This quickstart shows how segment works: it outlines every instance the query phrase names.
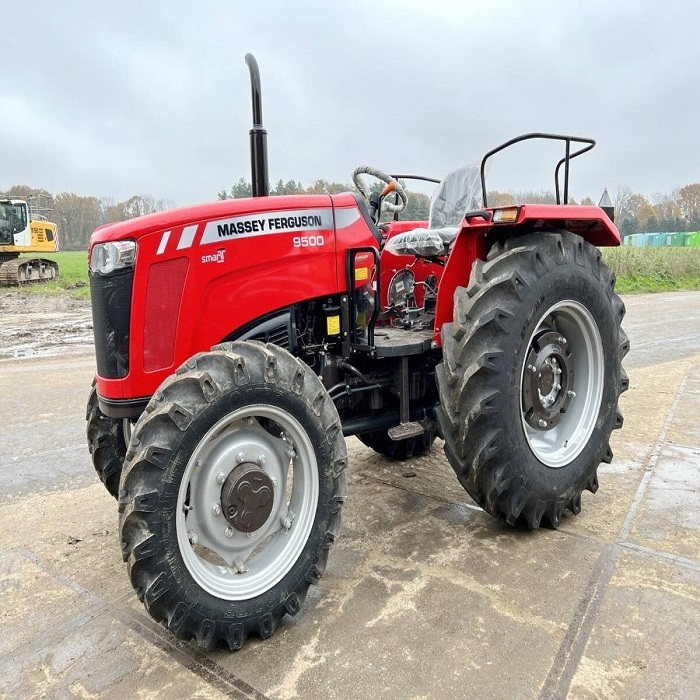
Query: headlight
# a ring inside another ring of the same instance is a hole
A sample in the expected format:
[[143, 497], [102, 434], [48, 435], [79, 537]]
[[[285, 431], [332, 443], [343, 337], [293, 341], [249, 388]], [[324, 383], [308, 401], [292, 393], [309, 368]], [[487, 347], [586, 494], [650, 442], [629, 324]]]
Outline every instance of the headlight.
[[133, 266], [136, 254], [136, 241], [118, 241], [93, 245], [90, 260], [90, 272], [105, 275], [119, 269]]

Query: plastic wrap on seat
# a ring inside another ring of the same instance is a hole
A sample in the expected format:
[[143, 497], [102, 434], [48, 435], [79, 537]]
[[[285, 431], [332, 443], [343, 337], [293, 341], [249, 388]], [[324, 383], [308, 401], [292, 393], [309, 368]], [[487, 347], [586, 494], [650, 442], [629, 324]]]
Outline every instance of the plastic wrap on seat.
[[428, 257], [442, 255], [446, 255], [458, 232], [464, 214], [468, 211], [481, 208], [482, 204], [480, 169], [480, 164], [471, 164], [448, 173], [435, 190], [431, 198], [429, 221], [429, 228], [418, 228], [399, 234], [388, 241], [385, 249], [396, 255], [408, 255]]
[[395, 255], [407, 255], [428, 257], [446, 255], [459, 230], [459, 227], [445, 227], [436, 229], [417, 228], [397, 235], [388, 240], [384, 249]]
[[468, 211], [482, 208], [482, 196], [479, 164], [472, 164], [456, 169], [445, 176], [432, 195], [429, 218], [429, 229], [459, 226], [464, 215]]

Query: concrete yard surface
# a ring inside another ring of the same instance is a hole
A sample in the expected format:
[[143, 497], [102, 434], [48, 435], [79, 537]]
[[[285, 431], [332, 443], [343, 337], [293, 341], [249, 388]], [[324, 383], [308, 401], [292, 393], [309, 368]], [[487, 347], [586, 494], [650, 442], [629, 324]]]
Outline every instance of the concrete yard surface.
[[[479, 510], [459, 485], [438, 441], [429, 455], [404, 462], [389, 462], [353, 438], [349, 439], [348, 495], [343, 511], [343, 531], [330, 553], [327, 571], [295, 618], [286, 617], [270, 640], [251, 639], [240, 652], [201, 652], [192, 644], [180, 642], [148, 616], [130, 586], [118, 543], [116, 503], [96, 479], [85, 444], [85, 404], [95, 366], [89, 345], [89, 311], [69, 308], [70, 329], [40, 304], [23, 315], [28, 327], [41, 325], [44, 316], [59, 328], [48, 343], [20, 335], [17, 315], [0, 322], [0, 346], [15, 348], [0, 355], [0, 696], [8, 698], [321, 698], [651, 698], [698, 698], [700, 685], [700, 292], [628, 296], [625, 327], [633, 347], [625, 363], [631, 386], [620, 402], [626, 424], [613, 435], [614, 461], [599, 468], [600, 490], [594, 495], [584, 491], [581, 515], [565, 514], [558, 530], [516, 531]], [[69, 335], [65, 344], [54, 340], [60, 332]]]

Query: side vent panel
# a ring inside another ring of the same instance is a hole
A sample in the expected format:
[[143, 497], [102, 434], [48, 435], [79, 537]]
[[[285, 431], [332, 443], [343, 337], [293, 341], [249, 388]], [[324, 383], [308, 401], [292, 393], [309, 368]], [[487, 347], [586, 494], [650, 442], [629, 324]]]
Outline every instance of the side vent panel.
[[294, 340], [293, 326], [291, 314], [289, 310], [257, 323], [226, 340], [257, 340], [268, 343], [272, 343], [287, 350], [293, 354], [297, 346]]

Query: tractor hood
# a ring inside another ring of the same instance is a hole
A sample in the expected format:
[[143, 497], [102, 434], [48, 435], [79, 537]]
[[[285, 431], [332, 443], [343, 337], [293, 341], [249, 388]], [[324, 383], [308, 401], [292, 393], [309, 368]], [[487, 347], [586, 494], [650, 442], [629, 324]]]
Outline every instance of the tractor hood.
[[203, 204], [151, 214], [121, 222], [110, 223], [96, 229], [91, 236], [90, 245], [97, 243], [129, 239], [136, 240], [154, 232], [244, 215], [260, 213], [280, 212], [310, 208], [332, 207], [332, 201], [330, 195], [288, 195], [226, 200]]

